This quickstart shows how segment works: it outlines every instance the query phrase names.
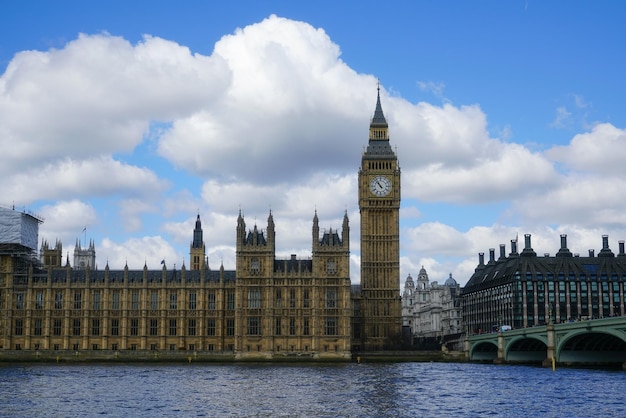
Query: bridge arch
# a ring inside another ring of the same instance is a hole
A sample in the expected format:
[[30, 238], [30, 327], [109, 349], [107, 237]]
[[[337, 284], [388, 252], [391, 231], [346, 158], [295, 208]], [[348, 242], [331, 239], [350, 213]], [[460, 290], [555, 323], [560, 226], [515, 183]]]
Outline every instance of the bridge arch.
[[547, 351], [547, 337], [538, 335], [534, 336], [522, 336], [515, 337], [507, 342], [504, 352], [504, 361], [509, 362], [534, 363], [540, 363], [546, 359]]
[[587, 330], [581, 330], [573, 331], [561, 337], [556, 346], [556, 358], [560, 363], [571, 364], [581, 363], [590, 364], [622, 364], [626, 363], [626, 334], [618, 330], [607, 328], [606, 329], [589, 331]]
[[470, 360], [475, 361], [493, 361], [497, 359], [498, 353], [498, 345], [490, 341], [482, 341], [474, 344], [470, 351], [469, 356]]

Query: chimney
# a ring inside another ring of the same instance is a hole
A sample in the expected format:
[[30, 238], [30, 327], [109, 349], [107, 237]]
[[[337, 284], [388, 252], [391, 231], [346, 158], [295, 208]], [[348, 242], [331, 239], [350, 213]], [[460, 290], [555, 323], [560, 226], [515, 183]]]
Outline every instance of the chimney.
[[505, 244], [500, 244], [500, 259], [505, 259], [506, 257], [505, 248]]
[[599, 257], [614, 257], [614, 253], [610, 250], [608, 240], [608, 235], [603, 235], [602, 238], [602, 248], [599, 254]]
[[589, 249], [589, 257], [592, 258], [594, 257], [595, 253], [596, 252], [592, 249]]
[[572, 257], [572, 253], [570, 251], [567, 247], [567, 235], [562, 233], [560, 237], [561, 241], [561, 247], [558, 252], [557, 251], [556, 257]]
[[536, 252], [532, 249], [531, 242], [531, 234], [525, 234], [525, 247], [522, 252], [521, 256], [536, 256]]
[[490, 248], [489, 251], [489, 264], [491, 264], [495, 263], [495, 250], [494, 248]]
[[511, 252], [510, 254], [511, 256], [518, 255], [517, 250], [517, 240], [511, 240]]
[[619, 246], [619, 255], [622, 256], [626, 255], [625, 252], [625, 245], [624, 240], [621, 240], [618, 242]]
[[485, 253], [481, 252], [479, 254], [479, 265], [484, 265], [484, 254]]

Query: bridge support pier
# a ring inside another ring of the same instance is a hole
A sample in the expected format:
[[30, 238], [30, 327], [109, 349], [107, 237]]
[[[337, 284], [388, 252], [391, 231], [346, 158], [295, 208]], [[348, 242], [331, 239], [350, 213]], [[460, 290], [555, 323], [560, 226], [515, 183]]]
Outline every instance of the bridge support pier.
[[504, 364], [505, 362], [504, 347], [504, 337], [502, 331], [498, 331], [497, 342], [498, 343], [497, 358], [492, 362], [495, 364]]
[[466, 360], [470, 360], [470, 351], [469, 332], [466, 332], [464, 343], [464, 355]]
[[555, 351], [555, 332], [554, 325], [551, 320], [546, 327], [547, 341], [547, 355], [546, 359], [542, 362], [542, 366], [547, 368], [553, 367], [553, 360], [556, 364]]

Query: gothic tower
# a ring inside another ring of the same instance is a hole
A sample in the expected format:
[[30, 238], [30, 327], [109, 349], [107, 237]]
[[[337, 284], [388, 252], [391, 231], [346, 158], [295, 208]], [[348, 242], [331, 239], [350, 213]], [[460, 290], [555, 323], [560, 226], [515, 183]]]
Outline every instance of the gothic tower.
[[82, 248], [80, 240], [76, 240], [76, 243], [74, 251], [74, 268], [76, 269], [83, 270], [88, 268], [93, 270], [96, 266], [96, 258], [95, 243], [91, 239], [88, 247]]
[[40, 251], [40, 257], [44, 268], [56, 268], [61, 267], [62, 259], [62, 245], [61, 241], [57, 240], [54, 247], [49, 246], [47, 240], [42, 242], [42, 245]]
[[389, 349], [400, 342], [402, 326], [400, 291], [399, 217], [400, 201], [400, 169], [397, 158], [390, 145], [388, 127], [380, 101], [380, 87], [378, 87], [376, 109], [369, 128], [369, 140], [367, 148], [363, 155], [358, 177], [359, 200], [361, 236], [361, 277], [363, 326], [361, 343], [366, 350]]
[[190, 270], [200, 270], [205, 267], [205, 259], [206, 257], [205, 244], [203, 240], [203, 232], [201, 224], [200, 216], [198, 213], [193, 234], [193, 240], [190, 246]]

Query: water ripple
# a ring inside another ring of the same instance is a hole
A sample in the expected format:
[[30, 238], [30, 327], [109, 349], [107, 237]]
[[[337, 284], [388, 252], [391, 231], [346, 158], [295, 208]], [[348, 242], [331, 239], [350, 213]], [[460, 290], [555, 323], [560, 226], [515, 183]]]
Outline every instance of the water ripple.
[[0, 417], [61, 416], [65, 417], [104, 416], [152, 417], [157, 416], [222, 417], [353, 417], [526, 416], [538, 415], [551, 417], [626, 416], [626, 373], [600, 370], [562, 369], [554, 371], [535, 367], [429, 363], [399, 363], [395, 364], [285, 365], [149, 365], [0, 365]]

